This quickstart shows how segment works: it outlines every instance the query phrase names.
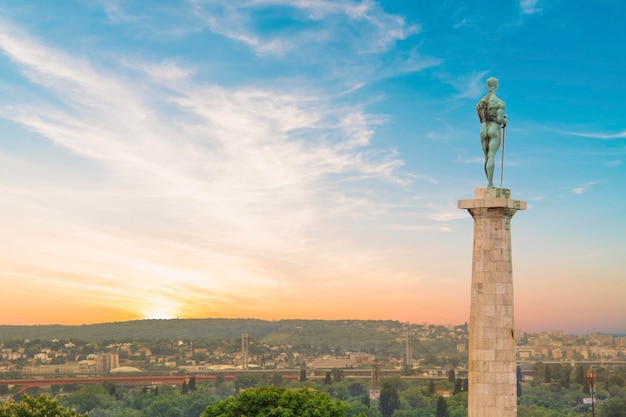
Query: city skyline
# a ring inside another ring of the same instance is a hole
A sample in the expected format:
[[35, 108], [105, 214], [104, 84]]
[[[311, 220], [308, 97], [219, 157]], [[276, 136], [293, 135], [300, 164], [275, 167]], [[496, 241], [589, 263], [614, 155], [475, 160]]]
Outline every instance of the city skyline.
[[[474, 188], [486, 186], [475, 105], [486, 92], [485, 80], [492, 75], [500, 80], [499, 95], [507, 104], [504, 186], [530, 206], [512, 219], [516, 328], [531, 331], [563, 329], [566, 333], [626, 332], [621, 305], [626, 289], [626, 226], [621, 217], [625, 211], [626, 93], [623, 19], [626, 10], [618, 1], [603, 1], [601, 7], [550, 0], [505, 1], [495, 8], [488, 2], [442, 2], [287, 0], [208, 0], [156, 1], [146, 8], [139, 2], [66, 0], [49, 4], [0, 1], [0, 278], [3, 288], [0, 324], [84, 324], [147, 318], [388, 319], [417, 323], [460, 324], [469, 320], [473, 221], [456, 201], [473, 198]], [[501, 171], [499, 153], [496, 175], [499, 187]]]

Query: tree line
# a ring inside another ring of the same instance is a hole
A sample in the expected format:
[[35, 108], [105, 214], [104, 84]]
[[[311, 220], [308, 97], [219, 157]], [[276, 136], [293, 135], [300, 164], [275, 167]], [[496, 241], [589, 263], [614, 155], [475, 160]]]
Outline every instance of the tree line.
[[[467, 382], [450, 374], [448, 379], [409, 379], [396, 376], [382, 379], [379, 399], [370, 399], [370, 380], [346, 378], [341, 369], [328, 370], [324, 379], [309, 380], [304, 369], [298, 381], [283, 381], [280, 374], [240, 374], [232, 381], [226, 381], [220, 373], [214, 381], [197, 383], [192, 376], [180, 386], [158, 385], [139, 387], [128, 387], [107, 383], [79, 386], [70, 385], [32, 392], [30, 396], [17, 394], [0, 406], [0, 417], [21, 416], [100, 417], [237, 417], [241, 415], [290, 416], [307, 416], [306, 404], [313, 405], [320, 413], [309, 415], [338, 417], [467, 417]], [[536, 363], [534, 379], [523, 382], [518, 403], [518, 417], [579, 417], [591, 415], [590, 405], [582, 401], [590, 395], [587, 377], [588, 368], [571, 366], [567, 364], [548, 364]], [[594, 369], [596, 380], [596, 417], [626, 417], [626, 368], [622, 367]], [[258, 410], [257, 414], [241, 414], [242, 411]]]

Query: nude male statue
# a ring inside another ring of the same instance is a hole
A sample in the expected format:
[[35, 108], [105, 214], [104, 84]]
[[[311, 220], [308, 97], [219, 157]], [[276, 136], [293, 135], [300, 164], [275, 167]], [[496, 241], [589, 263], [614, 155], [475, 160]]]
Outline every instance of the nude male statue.
[[484, 169], [488, 180], [488, 188], [494, 188], [493, 182], [493, 178], [495, 166], [495, 158], [502, 140], [502, 129], [507, 126], [507, 115], [504, 114], [506, 103], [496, 96], [496, 92], [498, 87], [498, 80], [492, 76], [486, 80], [488, 91], [487, 93], [478, 103], [476, 107], [481, 126], [480, 137], [485, 159]]

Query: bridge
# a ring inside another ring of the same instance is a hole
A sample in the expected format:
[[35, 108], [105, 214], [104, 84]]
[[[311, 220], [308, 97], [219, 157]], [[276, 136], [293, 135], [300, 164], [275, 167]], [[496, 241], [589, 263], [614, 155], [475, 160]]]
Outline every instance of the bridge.
[[[70, 385], [97, 384], [105, 382], [121, 385], [130, 385], [149, 386], [158, 384], [181, 385], [185, 382], [189, 382], [190, 378], [194, 377], [196, 382], [211, 380], [216, 380], [218, 376], [216, 373], [187, 373], [189, 374], [166, 375], [160, 374], [115, 376], [111, 375], [70, 377], [65, 376], [51, 377], [44, 375], [31, 379], [0, 379], [0, 386], [17, 386], [22, 388], [17, 392], [23, 393], [32, 388], [57, 385]], [[220, 373], [225, 381], [234, 381], [239, 374], [280, 374], [284, 380], [299, 380], [299, 370], [285, 369], [283, 370], [231, 370]], [[343, 368], [346, 377], [353, 379], [371, 379], [371, 369]], [[413, 379], [444, 379], [448, 376], [402, 376], [402, 378]], [[400, 376], [400, 370], [380, 369], [380, 373]], [[322, 379], [326, 376], [322, 374], [309, 375], [306, 379]]]
[[[31, 388], [56, 385], [95, 384], [109, 382], [121, 385], [146, 385], [164, 384], [181, 385], [185, 382], [189, 382], [191, 375], [153, 375], [149, 376], [141, 375], [135, 376], [103, 376], [99, 377], [55, 378], [27, 379], [14, 379], [0, 380], [0, 385], [15, 386], [23, 387], [17, 392], [24, 392]], [[217, 375], [193, 375], [196, 381], [215, 380]], [[224, 375], [224, 380], [231, 380], [235, 379], [235, 375]], [[288, 375], [285, 379], [290, 379]]]

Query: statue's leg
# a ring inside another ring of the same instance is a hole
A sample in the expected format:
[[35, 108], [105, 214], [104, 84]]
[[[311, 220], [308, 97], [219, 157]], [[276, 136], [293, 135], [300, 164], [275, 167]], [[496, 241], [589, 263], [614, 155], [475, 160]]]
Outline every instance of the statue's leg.
[[482, 123], [481, 125], [481, 129], [480, 134], [481, 144], [485, 158], [484, 169], [486, 177], [489, 179], [489, 176], [487, 167], [489, 148], [489, 141], [488, 128], [487, 123]]
[[487, 175], [489, 189], [494, 187], [493, 182], [494, 171], [495, 169], [496, 155], [500, 146], [501, 140], [500, 126], [496, 123], [491, 123], [489, 130], [489, 144], [487, 154], [485, 167]]
[[487, 123], [482, 123], [481, 125], [481, 129], [480, 134], [481, 144], [485, 157], [486, 157], [488, 152], [489, 146], [489, 139], [488, 128]]

